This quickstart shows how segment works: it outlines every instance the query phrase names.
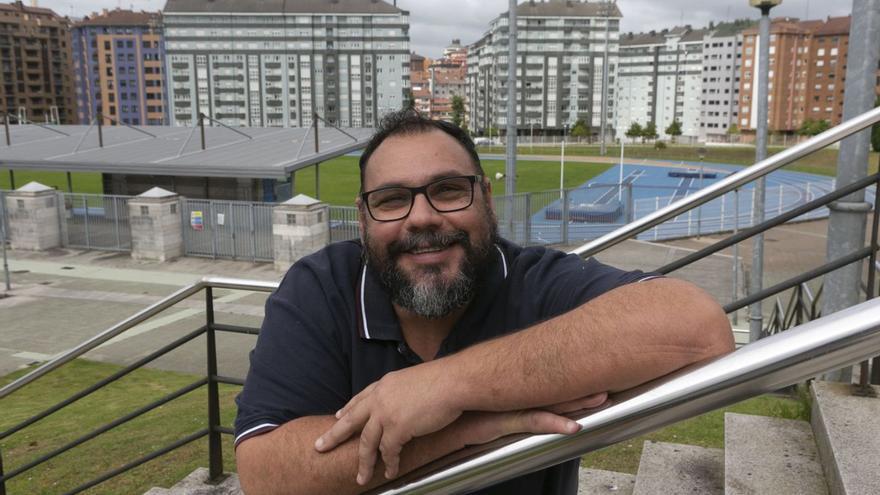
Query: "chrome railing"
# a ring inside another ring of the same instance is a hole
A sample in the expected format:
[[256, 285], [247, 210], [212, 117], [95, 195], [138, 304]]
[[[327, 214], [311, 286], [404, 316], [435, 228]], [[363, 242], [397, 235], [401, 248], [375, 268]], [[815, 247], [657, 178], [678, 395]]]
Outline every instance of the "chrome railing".
[[616, 230], [583, 245], [570, 252], [584, 257], [589, 257], [652, 228], [679, 215], [704, 204], [727, 193], [735, 190], [784, 166], [880, 122], [880, 106], [845, 122], [806, 141], [769, 157], [756, 164], [717, 182], [664, 208], [636, 220]]
[[682, 420], [758, 395], [774, 391], [828, 371], [856, 363], [880, 353], [880, 300], [875, 299], [748, 345], [726, 356], [657, 384], [641, 387], [642, 392], [628, 398], [613, 398], [613, 405], [577, 420], [582, 427], [579, 433], [572, 435], [536, 435], [498, 447], [491, 451], [427, 474], [420, 470], [393, 484], [388, 484], [373, 492], [387, 495], [410, 494], [453, 494], [473, 491], [572, 459], [584, 454]]

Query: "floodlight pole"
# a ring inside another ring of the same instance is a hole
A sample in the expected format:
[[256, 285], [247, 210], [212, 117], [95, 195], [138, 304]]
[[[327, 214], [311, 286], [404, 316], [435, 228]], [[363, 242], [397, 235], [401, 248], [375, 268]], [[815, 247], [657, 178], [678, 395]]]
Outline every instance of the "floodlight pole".
[[509, 198], [505, 203], [505, 215], [509, 225], [509, 235], [513, 236], [513, 210], [514, 205], [512, 197], [516, 192], [516, 158], [517, 124], [516, 98], [517, 42], [517, 0], [509, 0], [508, 41], [507, 106], [507, 146], [505, 174], [505, 195]]
[[9, 127], [9, 118], [8, 114], [4, 116], [5, 137], [7, 146], [11, 146], [11, 139]]
[[[876, 71], [880, 60], [880, 44], [876, 43], [880, 35], [880, 0], [854, 0], [850, 27], [843, 109], [843, 122], [873, 108], [875, 100]], [[830, 211], [828, 225], [827, 259], [836, 259], [865, 245], [866, 235], [866, 217], [872, 206], [865, 198], [865, 191], [861, 190], [828, 205]], [[863, 263], [854, 263], [825, 275], [822, 302], [822, 314], [827, 315], [857, 304], [862, 300], [861, 283], [864, 267]], [[867, 129], [841, 140], [837, 168], [836, 185], [847, 185], [867, 176], [871, 131]], [[825, 374], [825, 379], [847, 382], [852, 380], [852, 367]]]
[[[758, 2], [752, 1], [754, 6], [760, 8], [762, 14], [759, 27], [758, 76], [756, 149], [756, 163], [763, 161], [767, 155], [768, 113], [770, 34], [770, 10], [782, 0]], [[753, 238], [753, 253], [749, 293], [754, 294], [760, 292], [763, 286], [764, 236], [762, 232]], [[763, 223], [765, 214], [765, 178], [763, 177], [756, 181], [753, 205], [753, 225]], [[750, 305], [749, 327], [750, 342], [754, 342], [760, 339], [763, 325], [762, 302], [758, 301]]]
[[604, 8], [605, 18], [604, 54], [603, 63], [602, 86], [601, 109], [600, 147], [600, 155], [604, 157], [607, 153], [606, 144], [607, 108], [609, 73], [608, 59], [609, 55], [609, 38], [610, 8], [611, 5], [610, 0], [605, 0]]
[[[313, 116], [314, 130], [314, 143], [316, 157], [319, 152], [319, 127], [318, 125], [319, 117], [316, 111]], [[320, 162], [315, 162], [315, 193], [316, 199], [320, 199], [320, 173], [319, 168]]]

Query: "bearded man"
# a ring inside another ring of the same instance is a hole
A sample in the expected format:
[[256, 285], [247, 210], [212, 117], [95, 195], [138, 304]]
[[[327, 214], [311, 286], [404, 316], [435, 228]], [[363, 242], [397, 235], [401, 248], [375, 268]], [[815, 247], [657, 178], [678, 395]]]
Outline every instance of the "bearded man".
[[[469, 135], [452, 124], [428, 120], [409, 110], [387, 116], [361, 156], [361, 193], [358, 198], [361, 241], [336, 243], [294, 264], [266, 304], [266, 314], [243, 391], [237, 400], [236, 457], [241, 484], [247, 494], [282, 493], [359, 493], [457, 450], [518, 432], [572, 434], [580, 427], [564, 413], [602, 405], [609, 393], [625, 390], [693, 363], [731, 351], [733, 346], [729, 323], [720, 307], [705, 292], [686, 282], [639, 272], [627, 272], [544, 247], [519, 247], [499, 237], [489, 183]], [[493, 486], [479, 493], [530, 494], [576, 494], [578, 459]]]

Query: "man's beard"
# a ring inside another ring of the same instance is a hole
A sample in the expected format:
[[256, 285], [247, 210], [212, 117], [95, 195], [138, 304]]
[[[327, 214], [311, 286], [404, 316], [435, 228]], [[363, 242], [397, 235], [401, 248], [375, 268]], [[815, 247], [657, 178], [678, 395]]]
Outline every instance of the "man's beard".
[[[380, 246], [375, 245], [365, 229], [364, 236], [365, 255], [369, 266], [378, 276], [381, 284], [388, 293], [393, 303], [423, 318], [436, 319], [446, 316], [470, 303], [489, 264], [492, 246], [497, 239], [497, 224], [492, 213], [488, 210], [487, 229], [480, 238], [473, 242], [468, 233], [462, 230], [443, 232], [432, 230], [412, 232], [402, 239], [389, 243], [383, 253]], [[445, 277], [442, 266], [431, 266], [421, 267], [418, 273], [406, 273], [399, 265], [398, 260], [401, 255], [417, 247], [447, 248], [459, 244], [464, 250], [465, 257], [451, 275]]]

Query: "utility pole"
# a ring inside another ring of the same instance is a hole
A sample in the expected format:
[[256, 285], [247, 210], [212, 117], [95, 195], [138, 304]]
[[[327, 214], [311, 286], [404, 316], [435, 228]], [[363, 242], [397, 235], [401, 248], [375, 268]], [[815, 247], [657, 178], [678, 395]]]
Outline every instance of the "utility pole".
[[[757, 117], [756, 148], [756, 163], [763, 161], [767, 155], [768, 113], [770, 35], [771, 24], [769, 14], [772, 8], [782, 3], [782, 0], [749, 0], [750, 5], [761, 9], [761, 16], [759, 28]], [[757, 234], [753, 240], [753, 252], [749, 293], [754, 294], [762, 290], [763, 282], [764, 238], [763, 234]], [[750, 342], [755, 342], [760, 338], [763, 326], [762, 301], [757, 301], [750, 306], [749, 328]], [[765, 179], [762, 177], [756, 181], [753, 205], [753, 224], [757, 225], [764, 221], [765, 187]]]
[[[853, 0], [852, 19], [850, 29], [843, 114], [843, 122], [873, 108], [875, 99], [876, 72], [880, 58], [880, 46], [877, 42], [880, 37], [880, 0]], [[865, 202], [865, 190], [860, 190], [829, 205], [827, 260], [835, 260], [865, 246], [866, 218], [872, 204]], [[826, 275], [824, 281], [822, 314], [827, 315], [857, 304], [861, 298], [860, 284], [863, 266], [859, 261]], [[836, 185], [843, 186], [866, 177], [871, 129], [869, 128], [841, 141], [838, 162]], [[827, 379], [850, 383], [852, 377], [851, 367], [826, 374]]]
[[[510, 197], [516, 193], [516, 152], [517, 130], [516, 90], [517, 50], [517, 0], [509, 0], [508, 59], [507, 88], [507, 140], [505, 176], [505, 195]], [[513, 202], [511, 197], [505, 204], [505, 213], [509, 226], [509, 235], [513, 236]]]

